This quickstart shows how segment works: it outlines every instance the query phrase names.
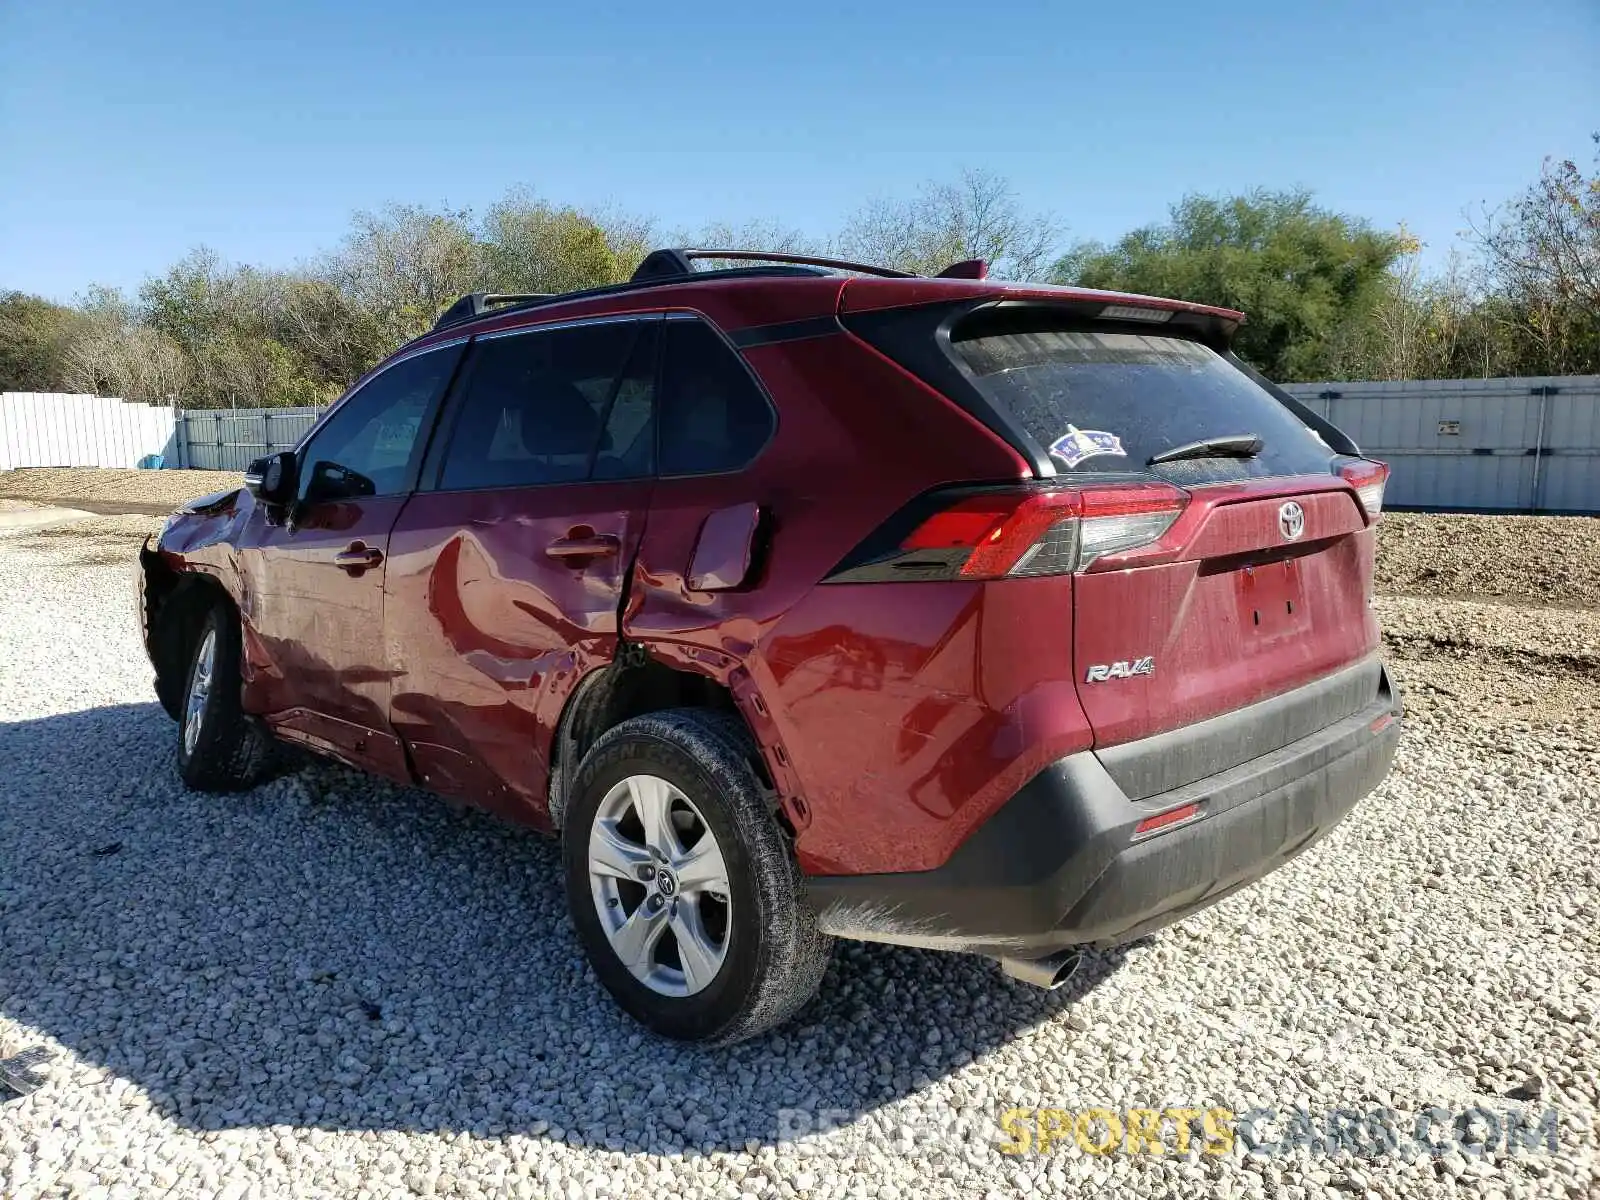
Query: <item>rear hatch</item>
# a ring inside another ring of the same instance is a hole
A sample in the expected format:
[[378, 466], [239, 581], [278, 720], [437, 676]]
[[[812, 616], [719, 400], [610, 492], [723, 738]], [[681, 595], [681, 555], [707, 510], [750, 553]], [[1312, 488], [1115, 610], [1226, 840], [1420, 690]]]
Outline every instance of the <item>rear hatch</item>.
[[1183, 756], [1194, 769], [1140, 774], [1167, 787], [1260, 756], [1357, 711], [1376, 695], [1378, 630], [1370, 606], [1374, 521], [1380, 506], [1384, 467], [1334, 450], [1330, 442], [1352, 449], [1332, 428], [1317, 432], [1282, 398], [1237, 364], [1214, 329], [1172, 327], [1168, 310], [1128, 302], [1102, 306], [997, 303], [945, 318], [936, 336], [965, 383], [1014, 442], [1041, 449], [1038, 489], [1074, 496], [1050, 547], [1072, 539], [1074, 584], [1071, 620], [1062, 613], [1061, 636], [1071, 636], [1077, 689], [1100, 749], [1178, 729], [1327, 680], [1314, 701], [1274, 707], [1274, 718], [1243, 723], [1243, 741]]

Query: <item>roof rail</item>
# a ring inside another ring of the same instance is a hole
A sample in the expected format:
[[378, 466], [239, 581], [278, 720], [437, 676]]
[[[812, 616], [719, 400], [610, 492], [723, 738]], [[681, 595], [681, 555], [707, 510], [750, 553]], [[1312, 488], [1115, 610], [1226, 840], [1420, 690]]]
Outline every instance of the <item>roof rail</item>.
[[[628, 282], [564, 293], [474, 293], [460, 297], [435, 320], [434, 331], [477, 318], [496, 308], [522, 308], [679, 282], [747, 275], [809, 275], [826, 273], [821, 269], [842, 270], [890, 278], [916, 278], [915, 274], [885, 267], [822, 256], [783, 252], [717, 248], [664, 248], [649, 252]], [[942, 274], [968, 278], [982, 278], [987, 266], [978, 259], [951, 266]], [[705, 259], [750, 262], [751, 266], [696, 271], [694, 262]]]
[[434, 326], [434, 330], [482, 315], [494, 306], [525, 303], [552, 298], [553, 293], [511, 293], [503, 294], [478, 292], [462, 296], [448, 307], [437, 319]]
[[775, 251], [746, 250], [726, 248], [674, 248], [653, 251], [643, 260], [631, 279], [636, 282], [657, 281], [680, 278], [694, 273], [693, 261], [705, 259], [766, 262], [812, 266], [851, 271], [891, 278], [915, 278], [911, 273], [880, 266], [854, 262], [822, 256]]
[[653, 278], [561, 293], [494, 294], [476, 293], [464, 296], [451, 304], [435, 321], [432, 332], [485, 315], [492, 307], [507, 312], [546, 305], [643, 289], [692, 278], [696, 280], [726, 278], [736, 276], [821, 275], [823, 271], [795, 265], [755, 266], [692, 272], [684, 274], [663, 275]]

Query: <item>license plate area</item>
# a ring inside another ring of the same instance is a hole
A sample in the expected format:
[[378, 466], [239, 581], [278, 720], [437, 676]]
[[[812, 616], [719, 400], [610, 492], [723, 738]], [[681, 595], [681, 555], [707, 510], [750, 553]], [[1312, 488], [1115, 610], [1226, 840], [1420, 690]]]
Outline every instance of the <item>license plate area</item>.
[[1246, 640], [1275, 640], [1304, 630], [1310, 624], [1301, 581], [1301, 558], [1294, 557], [1247, 565], [1238, 569], [1236, 589], [1239, 621]]

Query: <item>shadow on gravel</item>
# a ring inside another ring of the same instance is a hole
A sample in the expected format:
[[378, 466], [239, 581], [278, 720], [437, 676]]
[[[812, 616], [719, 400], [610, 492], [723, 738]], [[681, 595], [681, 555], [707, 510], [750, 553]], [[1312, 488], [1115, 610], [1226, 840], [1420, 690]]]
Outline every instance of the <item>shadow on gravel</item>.
[[[967, 957], [842, 942], [818, 999], [780, 1033], [720, 1051], [682, 1046], [646, 1035], [615, 1008], [585, 967], [565, 912], [555, 845], [537, 835], [332, 766], [315, 765], [236, 797], [186, 793], [172, 763], [173, 726], [153, 702], [0, 725], [0, 1011], [142, 1089], [160, 1113], [195, 1130], [280, 1124], [336, 1129], [528, 1134], [616, 1150], [693, 1151], [768, 1143], [795, 1129], [783, 1109], [869, 1112], [948, 1074], [1019, 1032], [1054, 1017], [1117, 969], [1121, 953], [1093, 955], [1067, 988], [1047, 994], [1005, 980], [990, 962]], [[62, 1072], [24, 1104], [43, 1104], [74, 1081]]]

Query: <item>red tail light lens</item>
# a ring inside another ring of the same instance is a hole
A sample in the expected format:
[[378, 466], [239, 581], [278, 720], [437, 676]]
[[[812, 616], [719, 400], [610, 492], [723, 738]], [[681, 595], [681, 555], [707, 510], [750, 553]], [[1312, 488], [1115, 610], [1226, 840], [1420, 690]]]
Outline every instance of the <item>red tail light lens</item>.
[[928, 517], [900, 544], [903, 552], [928, 551], [951, 552], [968, 551], [954, 574], [964, 579], [989, 579], [1069, 573], [1085, 569], [1098, 558], [1152, 543], [1168, 530], [1188, 502], [1187, 493], [1161, 482], [1094, 487], [996, 492], [962, 498]]
[[1354, 487], [1369, 517], [1376, 521], [1381, 512], [1384, 492], [1389, 469], [1385, 463], [1373, 460], [1358, 460], [1347, 463], [1340, 468], [1340, 475]]

